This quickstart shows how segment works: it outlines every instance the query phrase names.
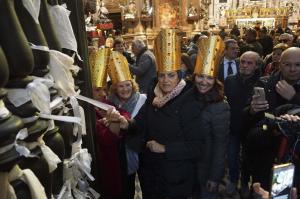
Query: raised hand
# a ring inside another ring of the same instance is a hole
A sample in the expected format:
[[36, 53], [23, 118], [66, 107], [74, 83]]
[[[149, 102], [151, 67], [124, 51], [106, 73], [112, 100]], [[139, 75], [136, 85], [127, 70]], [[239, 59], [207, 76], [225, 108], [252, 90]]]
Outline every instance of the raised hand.
[[252, 100], [250, 106], [250, 112], [254, 114], [258, 112], [267, 110], [269, 107], [268, 101], [264, 100], [263, 101], [259, 100], [259, 95], [254, 94], [252, 97]]
[[276, 85], [276, 89], [277, 93], [281, 95], [281, 97], [287, 100], [290, 100], [295, 96], [296, 92], [293, 86], [289, 84], [284, 80], [279, 81]]

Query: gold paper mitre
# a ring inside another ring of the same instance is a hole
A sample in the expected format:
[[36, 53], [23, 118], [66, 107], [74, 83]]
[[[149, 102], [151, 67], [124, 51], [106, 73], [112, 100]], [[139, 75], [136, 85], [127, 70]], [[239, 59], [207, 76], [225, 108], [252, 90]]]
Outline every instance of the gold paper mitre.
[[101, 87], [106, 87], [107, 77], [107, 65], [109, 61], [109, 58], [111, 50], [108, 48], [101, 48], [98, 50], [94, 51], [90, 53], [89, 58], [90, 70], [91, 74], [92, 84], [94, 88]]
[[217, 77], [218, 73], [220, 59], [222, 58], [225, 45], [222, 39], [218, 36], [212, 36], [208, 38], [204, 38], [199, 41], [198, 46], [199, 51], [198, 51], [196, 63], [194, 71], [194, 74], [201, 75], [199, 74], [209, 75], [207, 76]]
[[130, 73], [128, 63], [126, 57], [125, 57], [120, 53], [116, 51], [112, 51], [110, 57], [108, 69], [108, 73], [111, 79], [113, 84], [115, 84], [123, 81], [132, 80], [132, 77]]
[[181, 64], [181, 59], [180, 36], [178, 35], [178, 31], [175, 29], [163, 29], [158, 35], [155, 40], [154, 53], [156, 58], [157, 64], [157, 71], [160, 72], [168, 72], [173, 71], [180, 70]]

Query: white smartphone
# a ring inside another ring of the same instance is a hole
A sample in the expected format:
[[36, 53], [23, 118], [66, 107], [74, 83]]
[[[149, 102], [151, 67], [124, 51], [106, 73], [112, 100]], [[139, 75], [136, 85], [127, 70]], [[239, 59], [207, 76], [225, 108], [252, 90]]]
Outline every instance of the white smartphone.
[[260, 87], [254, 87], [254, 94], [259, 96], [259, 101], [265, 101], [266, 99], [265, 95], [265, 91], [264, 88]]
[[288, 164], [275, 165], [273, 168], [272, 182], [271, 193], [271, 198], [274, 199], [290, 199], [290, 193], [292, 188], [294, 176], [295, 167], [292, 163], [288, 163]]

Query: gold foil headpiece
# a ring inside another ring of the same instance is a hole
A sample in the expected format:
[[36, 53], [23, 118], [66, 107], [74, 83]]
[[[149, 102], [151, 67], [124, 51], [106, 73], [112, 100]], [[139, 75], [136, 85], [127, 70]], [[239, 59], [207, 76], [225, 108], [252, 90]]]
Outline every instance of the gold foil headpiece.
[[113, 84], [115, 84], [123, 81], [132, 80], [132, 77], [130, 73], [128, 63], [126, 57], [125, 57], [120, 53], [116, 51], [112, 51], [110, 57], [108, 69], [108, 73], [111, 79]]
[[181, 59], [180, 36], [178, 35], [178, 31], [175, 29], [163, 29], [158, 35], [155, 40], [154, 54], [155, 54], [157, 62], [157, 71], [160, 72], [168, 72], [173, 71], [180, 70], [181, 64]]
[[101, 87], [106, 87], [107, 79], [107, 65], [109, 61], [109, 58], [111, 50], [108, 48], [101, 48], [101, 49], [91, 52], [89, 58], [90, 70], [91, 74], [92, 84], [94, 88]]
[[194, 71], [194, 74], [201, 75], [199, 74], [209, 75], [207, 76], [217, 77], [218, 73], [219, 65], [219, 63], [223, 55], [223, 50], [224, 52], [225, 45], [222, 39], [218, 36], [212, 36], [208, 38], [204, 38], [199, 41], [198, 47], [199, 51], [198, 51], [196, 63]]

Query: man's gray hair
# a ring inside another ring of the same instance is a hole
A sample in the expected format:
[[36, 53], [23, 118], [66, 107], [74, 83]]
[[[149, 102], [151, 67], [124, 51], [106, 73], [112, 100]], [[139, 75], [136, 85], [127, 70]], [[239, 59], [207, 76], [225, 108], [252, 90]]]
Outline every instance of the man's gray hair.
[[293, 39], [293, 35], [288, 33], [284, 33], [279, 36], [279, 40], [281, 40], [283, 38], [288, 39], [290, 41], [294, 40]]
[[132, 44], [138, 49], [142, 49], [146, 47], [146, 45], [143, 40], [139, 39], [134, 39], [136, 40], [133, 40]]
[[245, 55], [251, 55], [255, 57], [256, 59], [256, 65], [259, 69], [260, 68], [263, 66], [263, 60], [257, 52], [251, 51], [248, 51], [244, 52], [241, 56], [241, 57]]

